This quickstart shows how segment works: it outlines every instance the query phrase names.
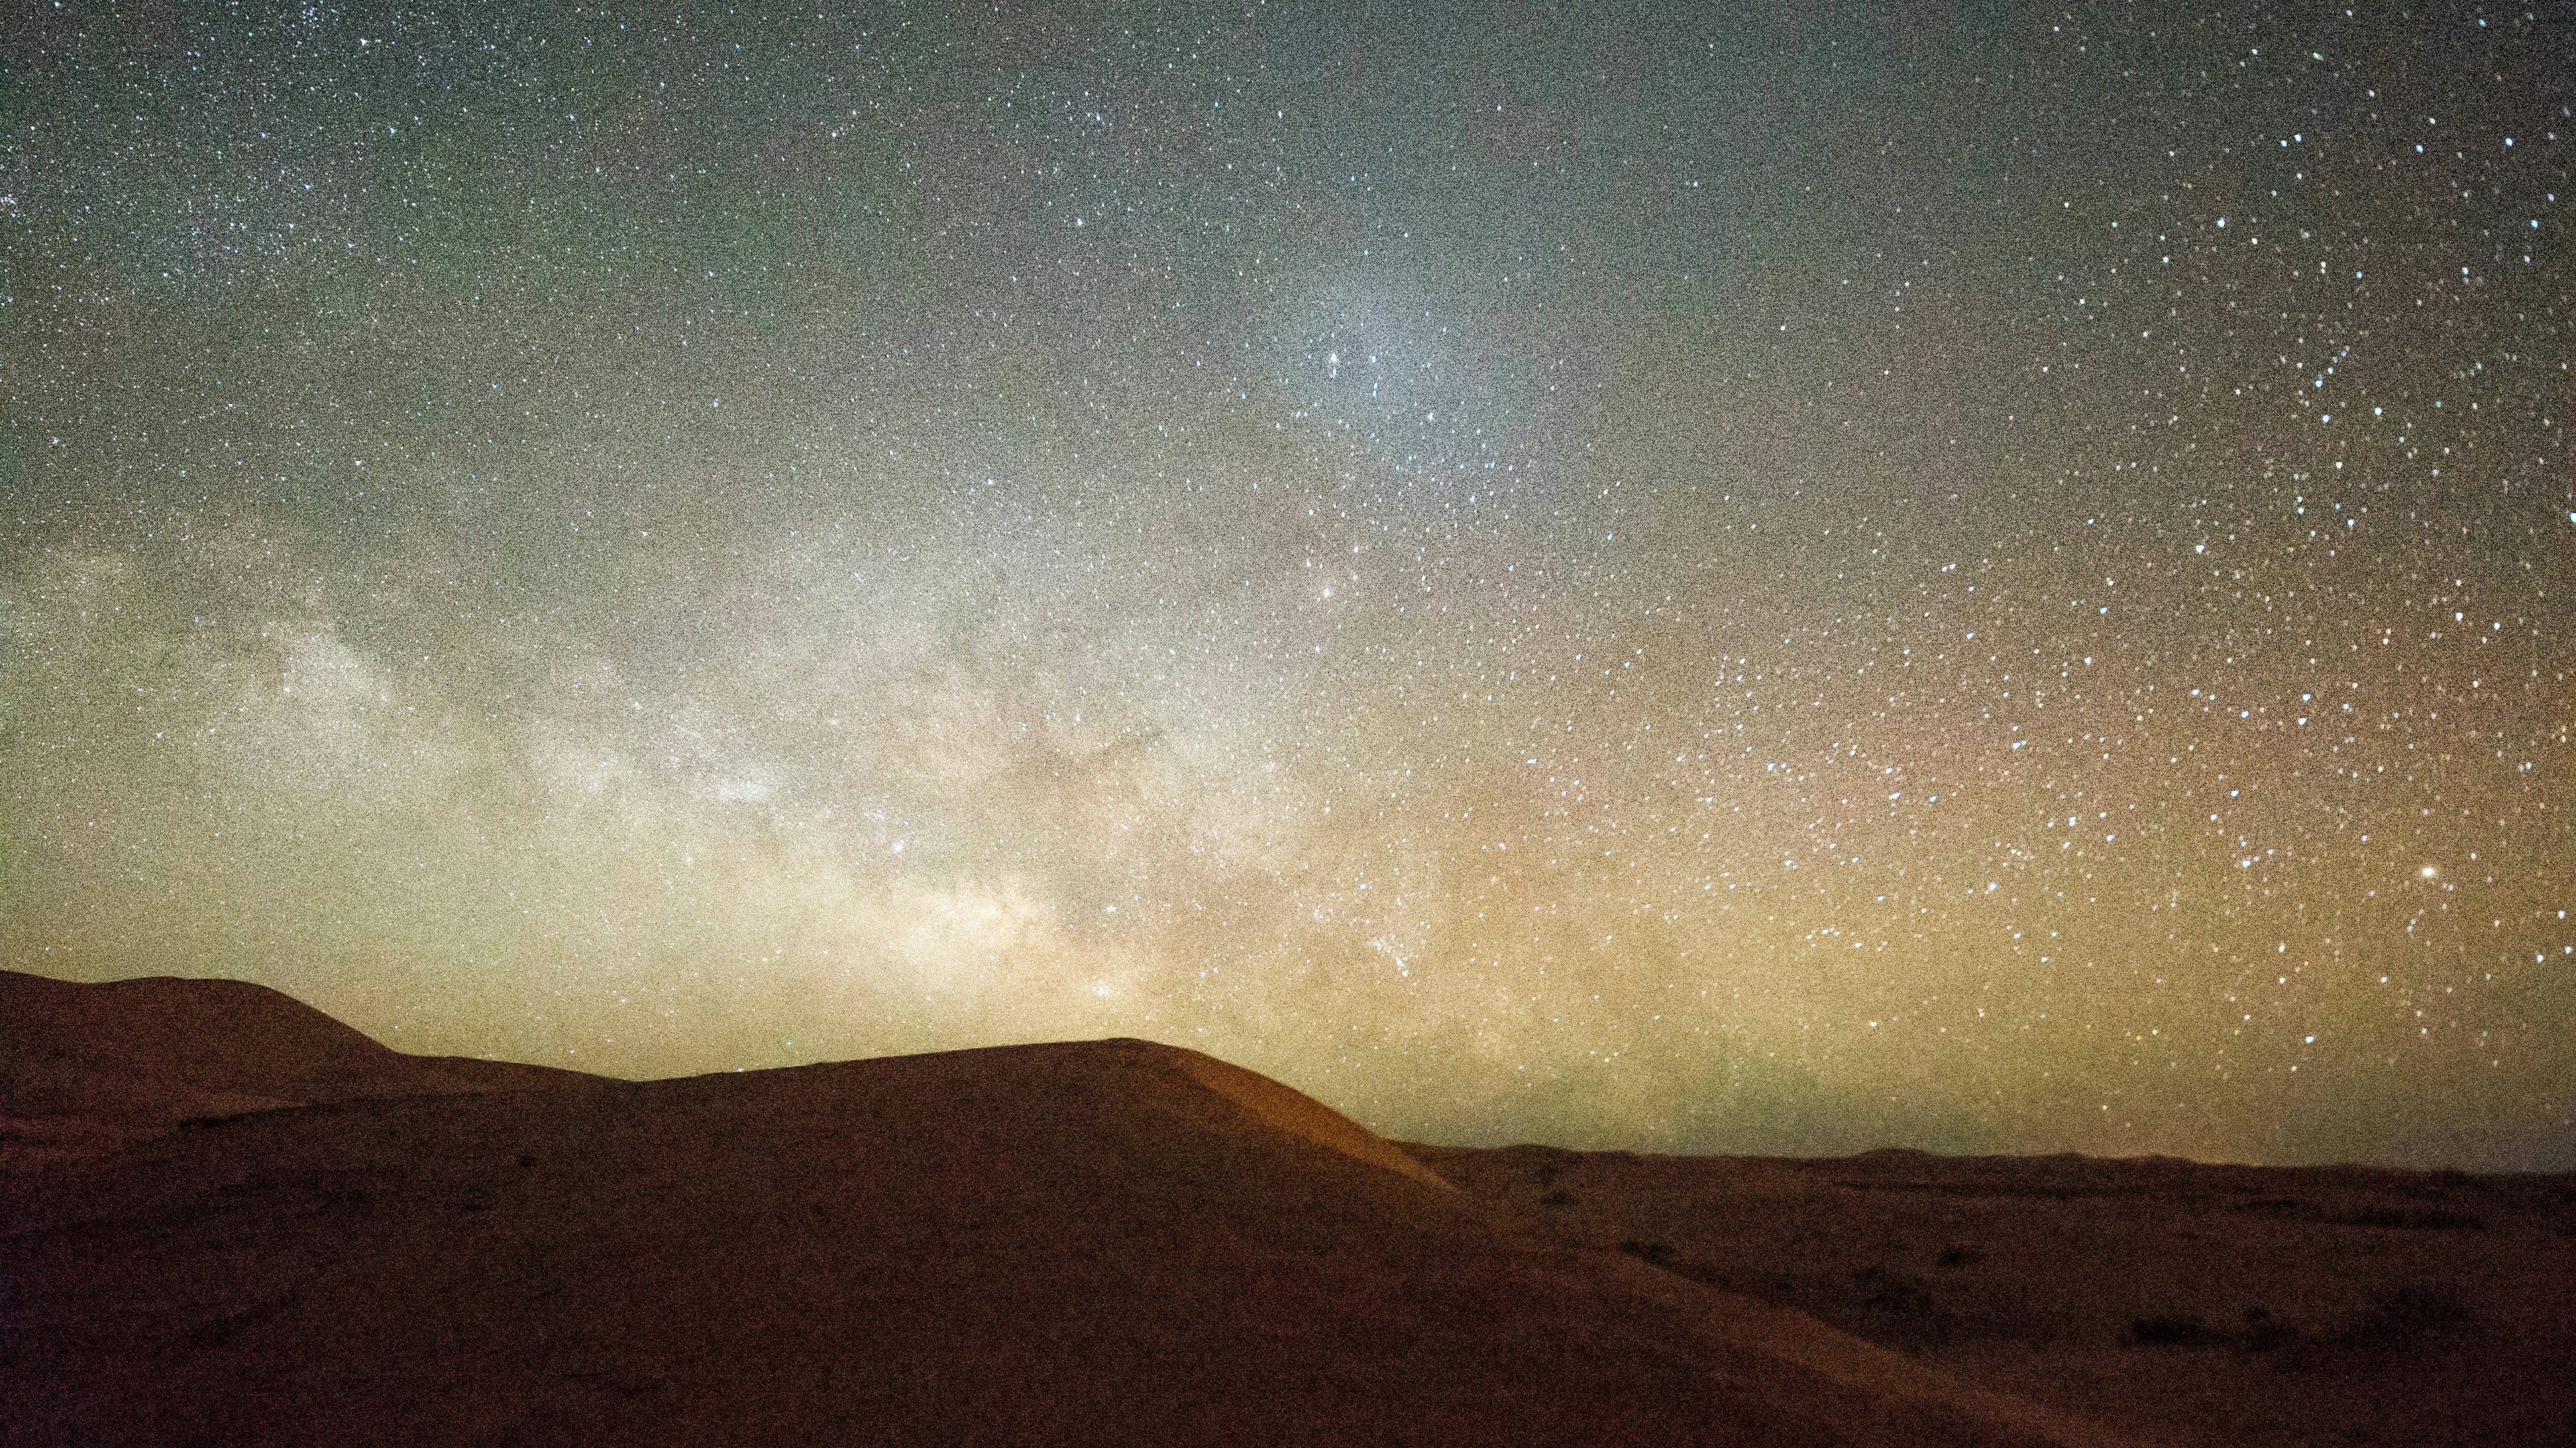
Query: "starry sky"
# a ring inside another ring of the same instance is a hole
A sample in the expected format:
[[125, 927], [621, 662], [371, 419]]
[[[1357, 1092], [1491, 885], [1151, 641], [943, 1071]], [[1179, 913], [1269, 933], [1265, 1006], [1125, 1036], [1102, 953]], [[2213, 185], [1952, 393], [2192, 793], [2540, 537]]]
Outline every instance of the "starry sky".
[[2566, 11], [2487, 6], [1756, 6], [587, 8], [45, 3], [0, 28], [0, 960], [66, 978], [217, 974], [275, 985], [399, 1046], [655, 1076], [1053, 1038], [1148, 1035], [1262, 1069], [1399, 1137], [1684, 1151], [2159, 1152], [2222, 1160], [2576, 1168], [2576, 580]]

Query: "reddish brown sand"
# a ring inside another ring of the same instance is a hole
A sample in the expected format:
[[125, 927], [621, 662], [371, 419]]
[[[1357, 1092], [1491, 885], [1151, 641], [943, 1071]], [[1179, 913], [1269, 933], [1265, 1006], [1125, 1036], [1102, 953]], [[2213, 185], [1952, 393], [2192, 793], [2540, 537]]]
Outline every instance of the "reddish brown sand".
[[1626, 1252], [1691, 1280], [1785, 1305], [1959, 1376], [2088, 1418], [2140, 1440], [2183, 1445], [2504, 1445], [2576, 1443], [2576, 1177], [2213, 1166], [2165, 1159], [1947, 1158], [1890, 1150], [1837, 1160], [1654, 1157], [1523, 1147], [1492, 1151], [1406, 1148], [1523, 1232], [1572, 1246]]
[[511, 1063], [404, 1055], [280, 993], [244, 982], [162, 977], [82, 985], [0, 970], [0, 1166], [29, 1167], [51, 1159], [81, 1159], [124, 1142], [161, 1134], [184, 1121], [364, 1097], [459, 1094], [589, 1080], [576, 1073]]
[[[395, 1054], [275, 993], [228, 982], [155, 980], [86, 987], [0, 972], [0, 1440], [13, 1444], [258, 1442], [475, 1443], [1093, 1442], [1934, 1444], [2415, 1441], [2405, 1423], [2458, 1427], [2464, 1441], [2546, 1441], [2565, 1430], [2567, 1345], [2568, 1185], [2062, 1161], [1778, 1163], [1395, 1147], [1283, 1085], [1192, 1052], [1132, 1040], [1013, 1048], [646, 1083]], [[2422, 1361], [2404, 1389], [2430, 1399], [2402, 1421], [2344, 1406], [2382, 1363]], [[2287, 1337], [2260, 1341], [2220, 1284], [2264, 1295]], [[2133, 1300], [2174, 1319], [2133, 1348], [2117, 1341]], [[2345, 1182], [2348, 1190], [2234, 1189], [2237, 1180]]]

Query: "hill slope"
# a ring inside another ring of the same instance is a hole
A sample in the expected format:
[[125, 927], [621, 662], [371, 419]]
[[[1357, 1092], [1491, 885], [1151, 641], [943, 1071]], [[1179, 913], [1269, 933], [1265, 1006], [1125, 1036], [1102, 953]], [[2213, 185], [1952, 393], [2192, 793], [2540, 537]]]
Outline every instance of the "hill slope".
[[[544, 1074], [545, 1089], [391, 1094], [348, 1084], [427, 1080], [311, 1024], [266, 1034], [254, 1070], [202, 1041], [178, 1077], [243, 1090], [340, 1091], [336, 1099], [194, 1123], [110, 1153], [0, 1180], [1, 1411], [11, 1443], [167, 1443], [204, 1435], [318, 1443], [1173, 1442], [1992, 1444], [2107, 1441], [2081, 1424], [1975, 1390], [1797, 1314], [1695, 1284], [1622, 1255], [1566, 1248], [1516, 1233], [1401, 1150], [1283, 1085], [1185, 1050], [1132, 1040], [1020, 1047], [641, 1083]], [[14, 1058], [34, 1044], [23, 1021], [1, 1045]], [[93, 1040], [149, 1037], [92, 1019]], [[39, 1055], [78, 1062], [83, 1048], [56, 1040]]]
[[290, 1106], [357, 1098], [521, 1090], [590, 1080], [576, 1073], [505, 1062], [411, 1056], [388, 1049], [358, 1031], [280, 992], [238, 980], [159, 977], [84, 984], [0, 970], [0, 1169], [86, 1155], [195, 1121]]

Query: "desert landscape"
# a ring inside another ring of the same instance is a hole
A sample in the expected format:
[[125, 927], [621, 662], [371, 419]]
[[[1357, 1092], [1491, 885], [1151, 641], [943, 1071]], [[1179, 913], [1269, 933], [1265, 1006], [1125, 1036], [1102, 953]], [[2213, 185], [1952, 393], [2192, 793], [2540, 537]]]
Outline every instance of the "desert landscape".
[[2576, 451], [2568, 417], [2576, 80], [2567, 6], [1735, 5], [48, 3], [0, 25], [0, 1445], [1685, 1444], [2111, 1448], [2576, 1448]]
[[0, 1423], [10, 1444], [952, 1442], [2054, 1444], [2565, 1443], [2576, 1411], [2576, 1180], [2064, 1158], [1704, 1159], [1390, 1143], [1283, 1084], [1188, 1050], [1134, 1039], [1035, 1045], [637, 1083], [505, 1063], [403, 1056], [278, 993], [242, 982], [157, 978], [87, 985], [1, 972]]

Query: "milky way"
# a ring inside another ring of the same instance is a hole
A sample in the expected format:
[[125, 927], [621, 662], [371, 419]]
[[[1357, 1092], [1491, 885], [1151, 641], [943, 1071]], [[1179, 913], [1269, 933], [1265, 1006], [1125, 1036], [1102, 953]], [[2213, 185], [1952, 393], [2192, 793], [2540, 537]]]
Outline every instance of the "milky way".
[[12, 130], [0, 147], [0, 961], [53, 975], [220, 974], [270, 983], [403, 1047], [651, 1076], [1061, 1037], [1149, 1035], [1263, 1069], [1397, 1136], [1674, 1150], [2155, 1151], [2236, 1160], [2576, 1166], [2576, 606], [2569, 416], [2569, 32], [2517, 9], [1797, 8], [1794, 19], [1508, 7], [1438, 18], [1321, 8], [522, 13], [63, 5], [5, 27]]

